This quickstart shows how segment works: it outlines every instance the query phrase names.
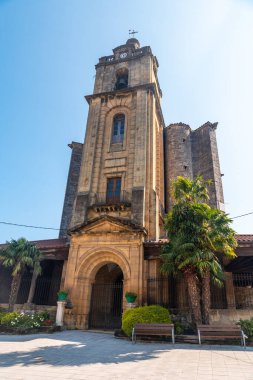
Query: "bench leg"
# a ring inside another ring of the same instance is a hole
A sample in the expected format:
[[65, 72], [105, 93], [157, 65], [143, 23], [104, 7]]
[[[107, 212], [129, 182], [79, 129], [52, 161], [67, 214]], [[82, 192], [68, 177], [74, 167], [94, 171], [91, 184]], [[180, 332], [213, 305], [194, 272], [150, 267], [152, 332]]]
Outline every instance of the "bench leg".
[[134, 343], [134, 340], [136, 344], [135, 334], [134, 327], [132, 330], [132, 343]]
[[245, 335], [243, 331], [242, 332], [242, 344], [244, 347], [245, 349], [246, 347]]
[[201, 345], [201, 337], [199, 329], [198, 331], [198, 337], [199, 345]]
[[175, 339], [174, 326], [172, 329], [172, 343], [175, 344]]

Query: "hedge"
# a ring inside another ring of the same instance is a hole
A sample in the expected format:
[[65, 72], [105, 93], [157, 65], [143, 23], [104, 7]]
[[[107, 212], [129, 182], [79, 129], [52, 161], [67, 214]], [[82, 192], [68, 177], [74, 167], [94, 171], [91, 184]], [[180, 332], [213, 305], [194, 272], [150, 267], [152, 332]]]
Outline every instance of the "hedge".
[[123, 314], [122, 319], [122, 329], [126, 335], [130, 337], [132, 333], [132, 330], [135, 324], [140, 323], [172, 323], [172, 322], [169, 310], [160, 306], [154, 305], [152, 306], [148, 306], [138, 307], [126, 310]]
[[244, 320], [240, 319], [240, 320], [237, 324], [241, 326], [241, 328], [243, 331], [248, 337], [249, 338], [253, 338], [253, 317], [247, 320]]

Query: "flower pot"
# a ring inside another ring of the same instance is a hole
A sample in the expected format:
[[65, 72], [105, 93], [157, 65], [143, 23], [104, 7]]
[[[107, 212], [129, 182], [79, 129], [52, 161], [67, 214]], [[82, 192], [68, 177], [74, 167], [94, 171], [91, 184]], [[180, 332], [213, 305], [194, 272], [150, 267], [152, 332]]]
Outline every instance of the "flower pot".
[[59, 293], [58, 296], [58, 301], [65, 301], [67, 298], [68, 294], [66, 293]]
[[128, 303], [134, 303], [137, 297], [136, 295], [126, 295], [125, 297]]

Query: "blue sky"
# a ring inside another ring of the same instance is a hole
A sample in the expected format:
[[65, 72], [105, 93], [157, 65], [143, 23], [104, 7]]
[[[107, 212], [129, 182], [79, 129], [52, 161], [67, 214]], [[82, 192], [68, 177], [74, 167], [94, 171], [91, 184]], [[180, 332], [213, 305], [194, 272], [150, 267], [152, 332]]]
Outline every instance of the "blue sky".
[[[101, 56], [111, 54], [111, 49], [127, 41], [129, 28], [134, 28], [139, 31], [137, 36], [142, 46], [150, 45], [160, 64], [158, 75], [163, 93], [162, 107], [166, 124], [180, 121], [190, 124], [193, 130], [207, 121], [219, 122], [217, 134], [225, 198], [227, 212], [234, 216], [253, 211], [252, 193], [253, 183], [253, 161], [252, 157], [253, 115], [252, 95], [253, 81], [253, 2], [244, 0], [134, 0], [123, 2], [112, 0], [94, 0], [90, 2], [83, 0], [0, 0], [0, 134], [1, 138], [0, 161], [1, 174], [0, 221], [59, 228], [71, 150], [66, 145], [72, 141], [83, 142], [88, 108], [83, 96], [92, 93], [95, 70], [94, 66]], [[57, 237], [57, 232], [0, 225], [0, 242], [22, 236], [32, 240]], [[253, 233], [253, 215], [235, 220], [233, 227], [240, 233]]]

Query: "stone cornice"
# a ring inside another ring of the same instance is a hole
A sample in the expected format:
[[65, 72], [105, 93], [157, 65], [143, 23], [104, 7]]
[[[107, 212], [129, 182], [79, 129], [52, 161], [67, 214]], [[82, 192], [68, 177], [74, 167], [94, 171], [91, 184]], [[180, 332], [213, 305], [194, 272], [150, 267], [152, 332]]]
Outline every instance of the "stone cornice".
[[[143, 56], [147, 56], [154, 57], [151, 50], [150, 46], [146, 46], [135, 50], [129, 55], [123, 59], [119, 58], [117, 59], [116, 60], [114, 55], [104, 56], [99, 59], [99, 63], [95, 65], [96, 69], [101, 66], [105, 66], [114, 64], [119, 63], [123, 61], [129, 61], [134, 60]], [[126, 45], [122, 45], [112, 50], [115, 51], [122, 49], [126, 49], [127, 47]], [[158, 65], [157, 58], [156, 60], [156, 61]]]
[[84, 97], [90, 106], [91, 100], [98, 98], [110, 97], [126, 95], [129, 93], [137, 92], [137, 90], [144, 89], [148, 91], [149, 89], [154, 94], [159, 115], [162, 126], [165, 128], [165, 124], [162, 112], [159, 96], [157, 91], [157, 87], [155, 83], [146, 83], [148, 84], [143, 84], [118, 90], [116, 90], [104, 92], [88, 95]]

